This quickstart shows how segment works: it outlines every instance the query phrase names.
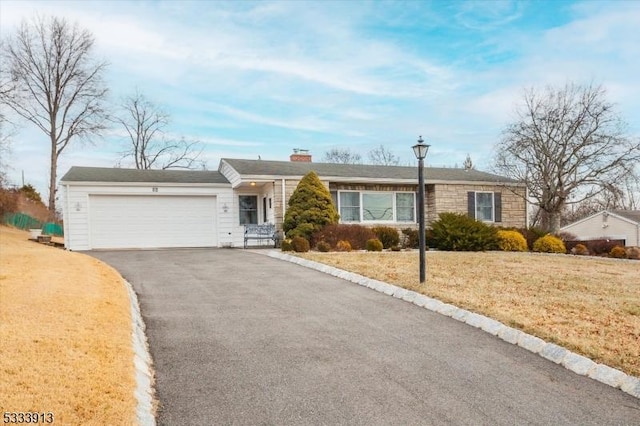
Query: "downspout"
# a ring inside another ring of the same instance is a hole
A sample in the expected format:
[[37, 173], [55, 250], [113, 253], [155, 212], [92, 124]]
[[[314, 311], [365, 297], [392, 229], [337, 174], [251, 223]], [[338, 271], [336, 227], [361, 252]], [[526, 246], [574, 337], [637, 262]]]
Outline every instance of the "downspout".
[[[286, 200], [285, 195], [286, 189], [285, 178], [283, 178], [281, 182], [282, 184], [282, 228], [284, 227], [284, 223], [286, 211]], [[283, 238], [284, 236], [284, 228], [283, 230]]]
[[64, 238], [65, 248], [70, 251], [70, 234], [68, 231], [70, 225], [69, 220], [70, 207], [69, 194], [69, 184], [65, 184], [65, 202], [66, 206], [64, 215], [63, 216], [63, 222], [64, 220], [63, 226]]

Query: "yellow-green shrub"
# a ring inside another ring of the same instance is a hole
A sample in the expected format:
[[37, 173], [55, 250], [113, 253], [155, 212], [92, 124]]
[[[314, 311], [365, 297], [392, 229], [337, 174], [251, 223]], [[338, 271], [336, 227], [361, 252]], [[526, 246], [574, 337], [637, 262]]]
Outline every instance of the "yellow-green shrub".
[[369, 251], [382, 251], [383, 247], [383, 243], [378, 239], [376, 238], [374, 239], [369, 239], [366, 243], [366, 250]]
[[538, 239], [534, 242], [533, 249], [534, 252], [551, 253], [566, 253], [566, 249], [564, 244], [562, 240], [552, 235], [548, 234]]
[[625, 248], [621, 246], [616, 246], [611, 249], [611, 250], [609, 254], [610, 257], [615, 258], [621, 259], [625, 259], [627, 258], [627, 254]]
[[502, 251], [528, 251], [527, 241], [523, 235], [520, 232], [512, 230], [500, 230], [497, 232], [498, 246]]

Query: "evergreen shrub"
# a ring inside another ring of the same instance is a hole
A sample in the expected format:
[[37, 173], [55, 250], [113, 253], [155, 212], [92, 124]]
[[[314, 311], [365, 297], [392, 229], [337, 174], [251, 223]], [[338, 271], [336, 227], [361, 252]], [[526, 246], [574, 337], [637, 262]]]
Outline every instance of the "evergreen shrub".
[[294, 251], [297, 252], [307, 252], [310, 250], [310, 246], [309, 241], [305, 239], [306, 238], [299, 236], [297, 236], [293, 238], [291, 243]]
[[379, 239], [375, 238], [371, 239], [366, 242], [366, 250], [369, 251], [377, 251], [379, 252], [383, 250], [383, 244]]
[[372, 228], [372, 230], [377, 237], [382, 243], [385, 249], [389, 249], [398, 246], [400, 241], [400, 237], [397, 229], [392, 227], [386, 226], [377, 226]]
[[527, 242], [528, 250], [533, 250], [533, 246], [534, 242], [548, 233], [540, 228], [534, 227], [530, 227], [528, 228], [522, 228], [514, 229], [522, 234], [525, 238]]
[[414, 249], [419, 248], [419, 231], [415, 229], [410, 228], [406, 228], [402, 230], [403, 238], [402, 247], [407, 248]]
[[324, 241], [321, 241], [316, 244], [316, 249], [321, 252], [327, 252], [331, 251], [331, 245], [328, 243]]
[[548, 234], [536, 240], [533, 246], [533, 252], [552, 253], [566, 253], [566, 249], [564, 244], [562, 240], [550, 234]]
[[484, 223], [471, 218], [465, 214], [455, 213], [441, 213], [438, 220], [432, 224], [432, 232], [434, 245], [440, 250], [457, 251], [479, 251], [492, 250], [497, 248], [497, 229]]
[[281, 250], [284, 251], [294, 251], [292, 243], [293, 242], [289, 239], [284, 239], [282, 242], [281, 246]]
[[329, 224], [334, 224], [338, 222], [339, 216], [333, 202], [329, 191], [321, 181], [316, 173], [311, 171], [301, 179], [289, 200], [288, 205], [283, 224], [283, 229], [288, 238], [292, 238], [298, 236], [310, 240], [313, 234]]

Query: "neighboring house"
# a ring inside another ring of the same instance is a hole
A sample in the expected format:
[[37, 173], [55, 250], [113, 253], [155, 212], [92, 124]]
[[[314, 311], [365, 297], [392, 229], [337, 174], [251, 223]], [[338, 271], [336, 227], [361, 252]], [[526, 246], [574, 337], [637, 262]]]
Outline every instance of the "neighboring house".
[[640, 246], [640, 210], [605, 210], [565, 226], [560, 229], [561, 232], [566, 232], [575, 235], [578, 240], [613, 239], [614, 240], [624, 240], [626, 246]]
[[[398, 228], [416, 227], [417, 167], [357, 165], [313, 163], [309, 154], [297, 152], [287, 161], [222, 159], [218, 171], [186, 171], [138, 170], [111, 168], [72, 167], [61, 180], [64, 196], [63, 205], [66, 248], [73, 250], [108, 248], [194, 247], [242, 247], [244, 224], [275, 223], [280, 231], [288, 200], [301, 178], [311, 170], [315, 171], [331, 193], [340, 214], [342, 223], [357, 223], [365, 225], [386, 225]], [[525, 185], [517, 181], [472, 169], [426, 168], [426, 220], [429, 225], [441, 212], [459, 212], [498, 226], [526, 227]]]

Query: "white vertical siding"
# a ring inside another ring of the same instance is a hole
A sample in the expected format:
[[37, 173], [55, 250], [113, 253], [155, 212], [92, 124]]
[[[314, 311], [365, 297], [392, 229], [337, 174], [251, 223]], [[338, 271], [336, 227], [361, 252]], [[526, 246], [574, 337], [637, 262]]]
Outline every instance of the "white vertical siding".
[[625, 239], [627, 246], [639, 246], [640, 244], [638, 233], [639, 229], [638, 225], [624, 219], [622, 219], [612, 214], [605, 214], [605, 212], [601, 212], [597, 214], [562, 228], [563, 231], [576, 235], [578, 239], [584, 240], [609, 238], [610, 239]]
[[63, 182], [65, 195], [63, 210], [65, 233], [65, 248], [72, 250], [92, 250], [90, 239], [90, 211], [89, 196], [94, 195], [152, 195], [153, 187], [157, 188], [156, 194], [166, 196], [215, 196], [217, 200], [215, 204], [217, 221], [216, 227], [217, 231], [216, 239], [218, 246], [229, 246], [241, 236], [236, 236], [237, 228], [233, 226], [234, 220], [237, 225], [237, 208], [234, 208], [234, 199], [233, 190], [229, 187], [198, 185], [146, 184], [94, 184], [67, 182]]

